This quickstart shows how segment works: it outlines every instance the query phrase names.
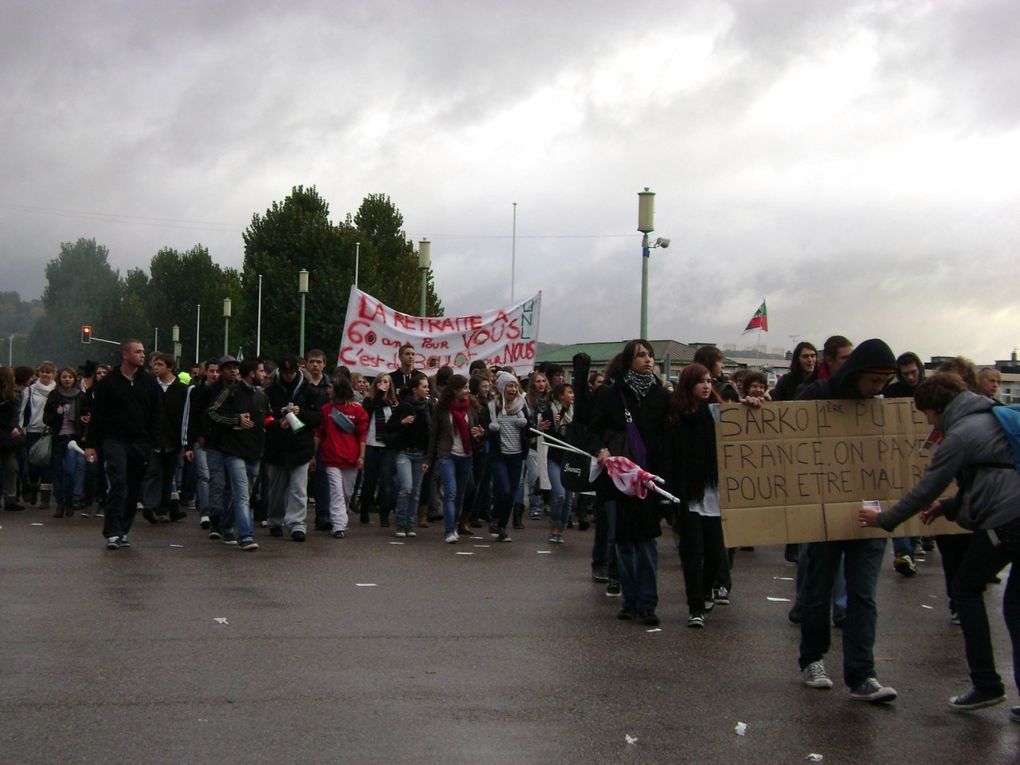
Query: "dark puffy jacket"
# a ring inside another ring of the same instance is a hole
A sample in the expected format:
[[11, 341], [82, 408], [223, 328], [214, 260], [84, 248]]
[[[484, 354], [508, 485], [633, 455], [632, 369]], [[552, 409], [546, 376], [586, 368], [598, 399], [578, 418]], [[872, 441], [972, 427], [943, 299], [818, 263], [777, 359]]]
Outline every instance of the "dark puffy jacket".
[[[314, 455], [314, 432], [321, 422], [321, 406], [318, 402], [319, 395], [305, 379], [299, 370], [289, 385], [279, 375], [266, 392], [270, 409], [274, 420], [266, 429], [265, 461], [270, 464], [295, 467], [309, 462]], [[280, 425], [285, 416], [283, 409], [293, 403], [299, 409], [297, 418], [306, 426], [296, 433], [292, 428], [284, 428]]]
[[[227, 455], [239, 457], [247, 461], [255, 461], [261, 459], [265, 443], [265, 420], [269, 413], [268, 401], [264, 392], [260, 387], [254, 387], [244, 382], [239, 382], [223, 389], [207, 409], [206, 416], [216, 427], [216, 448]], [[251, 416], [255, 426], [251, 428], [240, 427], [240, 416], [243, 412]]]
[[825, 399], [858, 399], [862, 398], [856, 387], [857, 375], [869, 369], [882, 368], [892, 371], [896, 368], [896, 358], [887, 344], [879, 339], [869, 339], [856, 346], [847, 361], [829, 379], [819, 379], [804, 388], [797, 397], [802, 400]]

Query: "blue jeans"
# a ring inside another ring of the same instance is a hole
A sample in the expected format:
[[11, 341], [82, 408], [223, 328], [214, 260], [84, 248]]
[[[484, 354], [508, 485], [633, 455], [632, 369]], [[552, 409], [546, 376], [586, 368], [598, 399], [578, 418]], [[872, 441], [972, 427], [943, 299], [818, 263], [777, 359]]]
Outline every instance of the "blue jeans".
[[223, 530], [229, 533], [232, 526], [237, 540], [241, 542], [253, 539], [252, 510], [250, 502], [251, 490], [258, 479], [260, 462], [256, 460], [248, 461], [234, 455], [224, 455], [224, 465], [226, 476], [230, 486], [231, 498], [229, 509], [223, 522]]
[[210, 508], [210, 474], [206, 450], [196, 443], [193, 447], [195, 476], [196, 480], [196, 507], [204, 515], [212, 516]]
[[595, 532], [592, 551], [592, 570], [605, 566], [610, 579], [618, 579], [618, 565], [615, 542], [615, 525], [616, 519], [615, 502], [602, 500], [595, 498]]
[[58, 506], [70, 505], [76, 508], [84, 507], [84, 496], [85, 460], [83, 455], [68, 448], [70, 441], [70, 436], [54, 436], [52, 440], [52, 448], [50, 470], [54, 482], [53, 487], [53, 495]]
[[438, 459], [437, 464], [443, 491], [443, 508], [444, 534], [456, 533], [458, 519], [464, 504], [464, 498], [471, 480], [472, 472], [472, 456], [452, 456]]
[[808, 543], [805, 587], [802, 604], [800, 663], [802, 669], [824, 657], [830, 646], [829, 608], [833, 589], [841, 560], [845, 559], [845, 577], [848, 595], [846, 618], [843, 629], [843, 671], [845, 684], [852, 689], [868, 678], [875, 676], [873, 649], [877, 620], [876, 585], [885, 549], [885, 538]]
[[490, 469], [492, 478], [493, 500], [493, 511], [496, 521], [496, 525], [499, 530], [505, 531], [512, 513], [515, 493], [520, 479], [522, 466], [525, 458], [524, 454], [509, 454], [495, 453], [490, 455]]
[[893, 552], [894, 556], [907, 555], [913, 556], [913, 539], [910, 537], [893, 537], [892, 542]]
[[406, 530], [414, 527], [416, 522], [418, 500], [420, 495], [424, 474], [422, 468], [425, 456], [421, 450], [403, 450], [396, 455], [396, 469], [398, 488], [397, 501], [395, 511], [397, 528]]
[[[841, 622], [845, 619], [847, 606], [847, 589], [844, 563], [841, 556], [838, 570], [834, 579], [832, 595], [832, 617], [834, 622]], [[795, 606], [801, 610], [803, 606], [808, 566], [807, 562], [808, 544], [800, 544], [798, 555], [798, 564], [795, 583], [796, 587]]]
[[224, 521], [228, 513], [229, 505], [229, 492], [227, 486], [225, 463], [225, 455], [219, 450], [207, 448], [205, 451], [206, 463], [209, 473], [209, 490], [208, 509], [207, 513], [210, 517], [212, 529], [218, 531], [225, 528]]
[[1020, 521], [1014, 521], [993, 531], [999, 543], [993, 542], [988, 532], [980, 531], [973, 534], [953, 579], [953, 598], [960, 620], [965, 642], [967, 661], [973, 685], [979, 690], [1000, 693], [1004, 690], [1001, 679], [996, 670], [990, 630], [984, 602], [984, 594], [988, 581], [1007, 565], [1012, 564], [1005, 590], [1003, 602], [1003, 614], [1011, 641], [1015, 685], [1020, 689], [1020, 572]]
[[657, 605], [657, 541], [653, 538], [627, 543], [619, 543], [615, 544], [618, 561], [618, 575], [622, 590], [622, 608], [637, 610], [639, 613], [654, 612]]
[[547, 469], [551, 487], [551, 504], [550, 527], [563, 529], [568, 522], [574, 499], [573, 493], [565, 489], [562, 482], [562, 465], [550, 459], [547, 464]]

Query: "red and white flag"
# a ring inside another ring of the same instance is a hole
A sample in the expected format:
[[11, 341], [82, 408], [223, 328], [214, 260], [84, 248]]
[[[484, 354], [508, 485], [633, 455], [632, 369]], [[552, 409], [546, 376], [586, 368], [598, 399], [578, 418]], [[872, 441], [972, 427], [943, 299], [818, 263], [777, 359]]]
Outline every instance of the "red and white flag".
[[768, 331], [768, 324], [766, 303], [763, 299], [763, 302], [746, 326], [744, 332], [747, 332], [754, 329], [759, 329], [763, 331]]
[[643, 469], [628, 458], [621, 456], [613, 456], [606, 460], [605, 467], [609, 476], [618, 490], [626, 495], [644, 499], [647, 495], [649, 483], [660, 480], [659, 477]]

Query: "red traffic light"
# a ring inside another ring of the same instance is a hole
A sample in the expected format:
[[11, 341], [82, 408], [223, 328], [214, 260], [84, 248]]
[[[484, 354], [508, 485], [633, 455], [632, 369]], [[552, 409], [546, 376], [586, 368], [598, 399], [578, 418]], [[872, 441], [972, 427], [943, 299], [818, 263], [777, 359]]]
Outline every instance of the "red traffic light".
[[90, 344], [92, 340], [92, 325], [81, 325], [81, 342], [84, 344]]

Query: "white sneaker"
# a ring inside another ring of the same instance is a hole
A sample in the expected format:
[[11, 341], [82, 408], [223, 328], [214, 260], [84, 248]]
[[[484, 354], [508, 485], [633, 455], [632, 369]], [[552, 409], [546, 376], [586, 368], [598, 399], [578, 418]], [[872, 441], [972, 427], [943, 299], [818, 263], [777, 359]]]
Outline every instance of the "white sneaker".
[[444, 537], [444, 542], [448, 544], [455, 544], [458, 540], [456, 533], [449, 533]]
[[819, 660], [811, 663], [803, 669], [804, 684], [809, 687], [819, 689], [829, 689], [833, 688], [833, 683], [826, 672], [823, 662]]

